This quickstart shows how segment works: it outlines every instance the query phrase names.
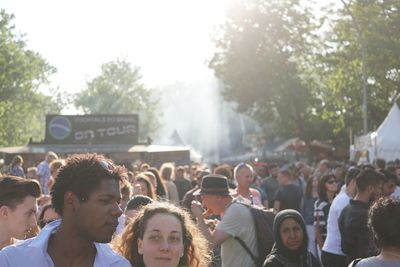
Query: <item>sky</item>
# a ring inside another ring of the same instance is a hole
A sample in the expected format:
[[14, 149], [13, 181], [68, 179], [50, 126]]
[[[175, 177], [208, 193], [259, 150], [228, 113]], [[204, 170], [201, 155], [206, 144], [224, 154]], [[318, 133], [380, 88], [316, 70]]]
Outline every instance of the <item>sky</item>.
[[111, 1], [97, 0], [86, 0], [82, 1], [74, 0], [0, 0], [0, 8], [15, 15], [14, 23], [18, 32], [26, 34], [25, 38], [29, 49], [39, 53], [53, 66], [57, 68], [57, 72], [52, 78], [52, 87], [59, 87], [62, 91], [77, 92], [85, 88], [86, 83], [100, 73], [100, 65], [119, 58], [125, 58], [135, 66], [140, 66], [143, 77], [143, 82], [150, 87], [159, 87], [179, 81], [186, 82], [212, 78], [212, 71], [206, 67], [206, 61], [212, 56], [214, 49], [211, 38], [214, 27], [224, 21], [226, 0], [115, 0]]

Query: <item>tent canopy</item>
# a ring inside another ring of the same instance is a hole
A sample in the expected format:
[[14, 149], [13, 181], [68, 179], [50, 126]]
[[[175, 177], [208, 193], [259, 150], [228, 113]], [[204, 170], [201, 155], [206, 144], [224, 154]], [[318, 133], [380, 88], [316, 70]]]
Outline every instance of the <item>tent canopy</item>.
[[[284, 142], [275, 149], [274, 152], [282, 152], [289, 149], [298, 152], [298, 153], [303, 152], [306, 150], [306, 142], [299, 138], [293, 138]], [[311, 149], [316, 151], [321, 150], [326, 150], [328, 151], [332, 149], [331, 145], [318, 140], [314, 140], [309, 143]]]
[[395, 102], [387, 116], [380, 126], [378, 128], [376, 132], [376, 136], [372, 136], [375, 140], [374, 144], [376, 147], [376, 151], [377, 157], [383, 158], [386, 160], [395, 160], [396, 158], [400, 158], [400, 110], [397, 104]]
[[355, 151], [368, 151], [369, 162], [377, 158], [382, 158], [388, 161], [392, 161], [396, 159], [400, 159], [400, 110], [397, 104], [395, 102], [387, 116], [375, 132], [371, 132], [367, 134], [362, 136], [356, 137], [354, 145]]

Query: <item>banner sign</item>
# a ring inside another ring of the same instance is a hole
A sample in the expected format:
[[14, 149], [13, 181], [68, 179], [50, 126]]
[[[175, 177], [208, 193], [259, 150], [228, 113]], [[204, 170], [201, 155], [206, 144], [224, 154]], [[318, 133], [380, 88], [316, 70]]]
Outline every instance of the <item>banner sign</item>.
[[137, 114], [110, 115], [105, 115], [46, 115], [46, 128], [45, 143], [48, 144], [131, 144], [133, 145], [138, 143], [138, 121], [139, 119]]

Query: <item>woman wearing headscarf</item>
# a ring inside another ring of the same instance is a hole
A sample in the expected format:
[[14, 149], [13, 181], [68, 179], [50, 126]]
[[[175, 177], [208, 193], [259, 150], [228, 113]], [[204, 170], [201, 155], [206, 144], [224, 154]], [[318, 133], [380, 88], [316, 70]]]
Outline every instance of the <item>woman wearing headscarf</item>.
[[320, 265], [316, 258], [308, 251], [308, 240], [305, 223], [300, 213], [295, 210], [289, 209], [281, 211], [275, 216], [273, 229], [274, 231], [275, 243], [271, 252], [267, 257], [264, 263], [263, 267], [320, 267]]

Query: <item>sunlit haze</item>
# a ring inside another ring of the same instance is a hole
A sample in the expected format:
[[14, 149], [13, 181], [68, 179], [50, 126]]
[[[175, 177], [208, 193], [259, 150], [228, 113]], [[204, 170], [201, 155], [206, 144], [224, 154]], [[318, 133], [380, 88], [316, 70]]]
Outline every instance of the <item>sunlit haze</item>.
[[[134, 66], [140, 66], [143, 82], [147, 88], [163, 88], [156, 113], [160, 119], [161, 125], [151, 137], [155, 144], [170, 145], [176, 143], [171, 136], [177, 132], [183, 144], [191, 146], [198, 151], [210, 162], [218, 162], [220, 157], [232, 156], [232, 151], [245, 151], [249, 145], [243, 146], [244, 139], [252, 140], [258, 130], [257, 123], [243, 115], [235, 112], [230, 104], [223, 101], [220, 91], [224, 85], [213, 77], [213, 72], [206, 64], [216, 50], [212, 42], [212, 35], [218, 26], [225, 22], [225, 14], [229, 0], [117, 0], [112, 1], [76, 0], [39, 0], [35, 1], [21, 0], [1, 0], [0, 7], [15, 15], [14, 23], [18, 33], [26, 34], [25, 38], [28, 48], [42, 55], [58, 71], [52, 78], [51, 88], [58, 88], [63, 92], [75, 93], [86, 88], [86, 83], [98, 75], [102, 64], [124, 57]], [[71, 105], [63, 108], [62, 114], [76, 114], [81, 112]], [[42, 88], [43, 92], [48, 93], [48, 88]]]
[[205, 62], [212, 54], [214, 49], [211, 40], [211, 34], [215, 25], [224, 22], [225, 0], [167, 0], [97, 1], [91, 0], [79, 1], [75, 0], [63, 1], [40, 0], [36, 1], [20, 0], [3, 0], [0, 5], [6, 12], [15, 14], [14, 23], [18, 32], [26, 34], [25, 38], [29, 48], [39, 53], [52, 65], [57, 68], [57, 74], [53, 76], [53, 86], [57, 86], [64, 91], [75, 92], [85, 88], [85, 82], [99, 74], [101, 64], [114, 60], [120, 57], [125, 57], [135, 66], [141, 67], [144, 83], [149, 86], [160, 86], [178, 81], [186, 81], [201, 80], [211, 76], [212, 72], [206, 66]]

